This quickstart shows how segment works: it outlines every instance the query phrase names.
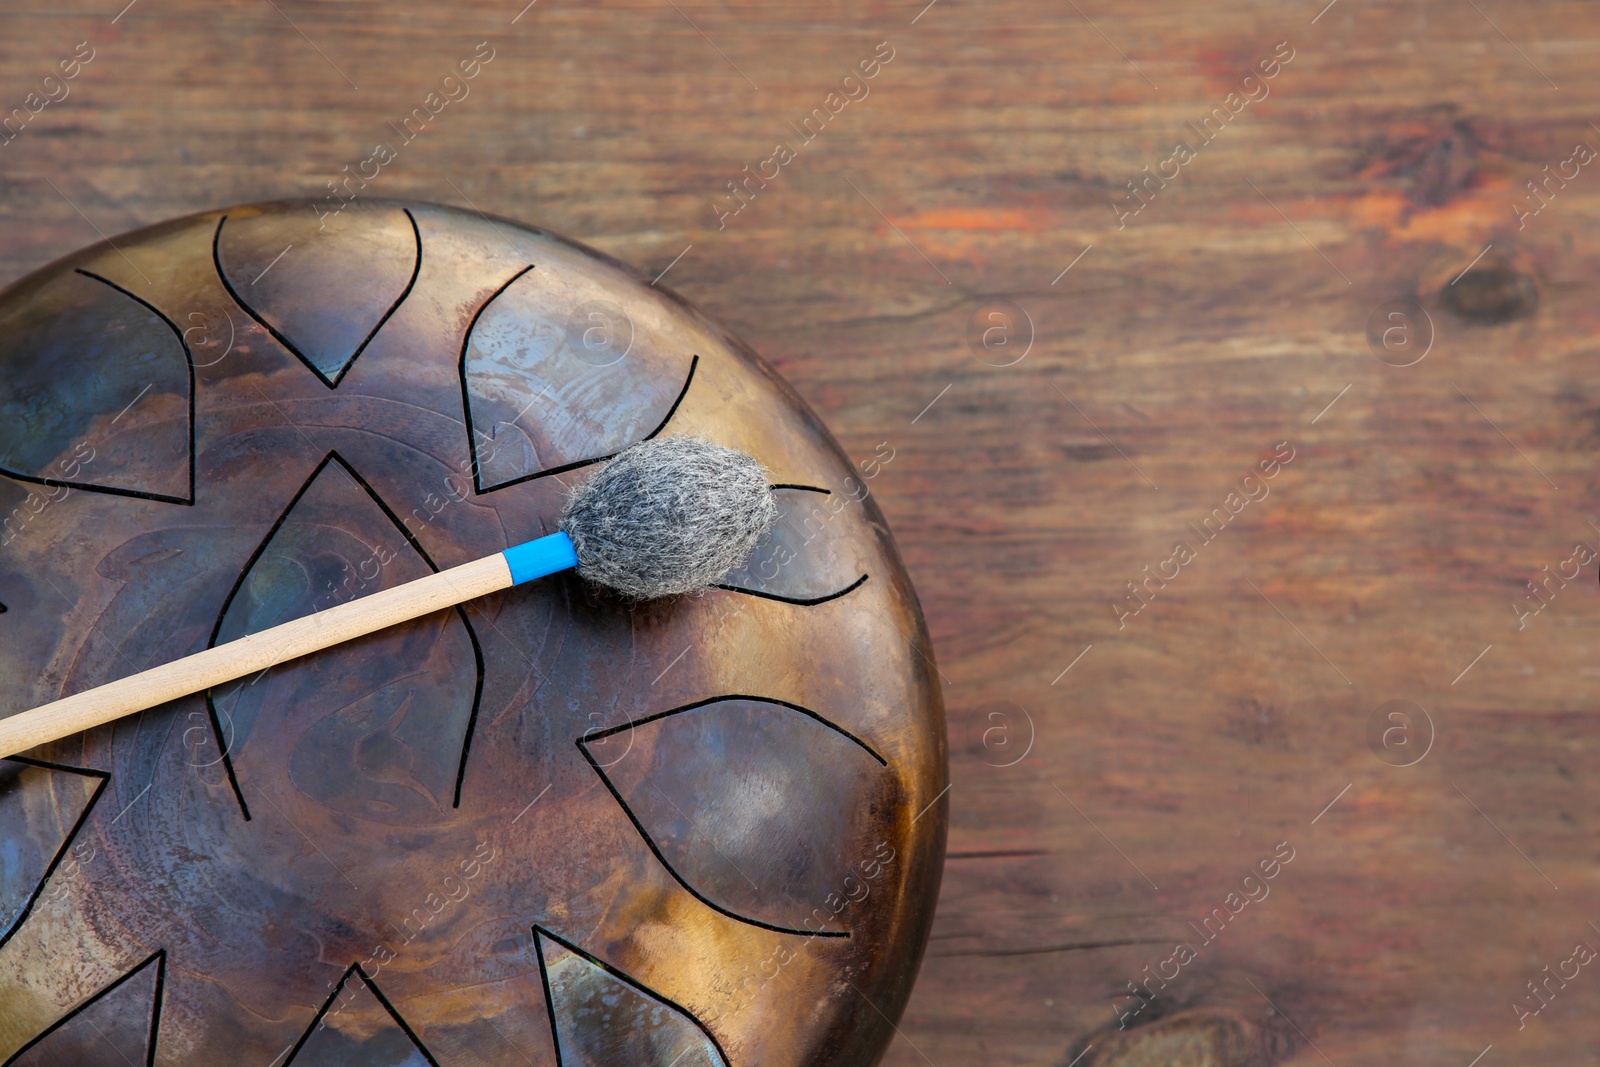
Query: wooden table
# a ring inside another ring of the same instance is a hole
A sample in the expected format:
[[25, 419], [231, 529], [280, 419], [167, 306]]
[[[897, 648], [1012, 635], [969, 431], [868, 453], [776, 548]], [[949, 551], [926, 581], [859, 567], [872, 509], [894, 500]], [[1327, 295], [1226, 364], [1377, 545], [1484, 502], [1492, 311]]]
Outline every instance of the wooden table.
[[[28, 120], [0, 149], [1, 281], [106, 235], [207, 206], [329, 191], [485, 41], [495, 58], [372, 179], [365, 195], [434, 199], [542, 224], [644, 267], [748, 339], [813, 404], [868, 473], [919, 588], [945, 678], [953, 759], [950, 851], [932, 944], [888, 1065], [1101, 1065], [1593, 1063], [1600, 981], [1573, 946], [1600, 946], [1600, 790], [1592, 709], [1596, 610], [1600, 179], [1595, 170], [1600, 9], [1581, 3], [1153, 3], [639, 4], [193, 3], [13, 5], [0, 19], [0, 104]], [[69, 82], [42, 83], [57, 63], [93, 53]], [[30, 116], [27, 95], [68, 93]], [[874, 78], [842, 80], [876, 55]]]

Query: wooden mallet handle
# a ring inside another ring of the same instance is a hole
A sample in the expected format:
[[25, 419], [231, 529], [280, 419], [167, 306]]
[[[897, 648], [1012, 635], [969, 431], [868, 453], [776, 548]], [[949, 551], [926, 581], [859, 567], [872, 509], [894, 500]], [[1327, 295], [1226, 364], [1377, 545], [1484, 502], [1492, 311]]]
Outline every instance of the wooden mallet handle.
[[0, 720], [0, 757], [12, 755], [271, 667], [544, 575], [575, 566], [578, 560], [566, 533], [557, 533], [374, 594], [301, 617], [203, 651]]

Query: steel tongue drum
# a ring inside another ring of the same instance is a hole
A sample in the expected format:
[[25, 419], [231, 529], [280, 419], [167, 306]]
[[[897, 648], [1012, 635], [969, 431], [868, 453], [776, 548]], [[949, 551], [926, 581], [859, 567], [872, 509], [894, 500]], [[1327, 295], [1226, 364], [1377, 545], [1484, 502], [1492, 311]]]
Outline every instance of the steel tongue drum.
[[435, 205], [371, 201], [329, 215], [305, 201], [249, 205], [180, 219], [86, 248], [0, 293], [0, 751], [0, 1005], [0, 1063], [24, 1065], [538, 1064], [542, 1067], [835, 1067], [876, 1062], [908, 997], [931, 921], [944, 845], [947, 763], [938, 679], [917, 601], [866, 482], [793, 390], [725, 329], [624, 265], [548, 232]]

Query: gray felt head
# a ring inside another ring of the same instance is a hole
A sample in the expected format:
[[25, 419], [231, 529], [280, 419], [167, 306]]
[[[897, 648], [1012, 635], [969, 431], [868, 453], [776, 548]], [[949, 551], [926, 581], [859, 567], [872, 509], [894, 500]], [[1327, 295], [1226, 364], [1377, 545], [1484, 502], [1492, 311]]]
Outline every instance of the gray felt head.
[[764, 468], [750, 455], [695, 438], [674, 437], [643, 441], [616, 455], [593, 478], [573, 491], [559, 527], [574, 541], [580, 575], [636, 600], [697, 591], [713, 583], [744, 562], [777, 517], [777, 510]]

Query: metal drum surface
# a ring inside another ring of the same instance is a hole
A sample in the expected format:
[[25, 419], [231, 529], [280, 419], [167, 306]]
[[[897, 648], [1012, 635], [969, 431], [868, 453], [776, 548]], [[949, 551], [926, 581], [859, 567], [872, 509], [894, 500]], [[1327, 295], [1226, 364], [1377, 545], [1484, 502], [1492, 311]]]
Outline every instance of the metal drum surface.
[[944, 845], [946, 754], [938, 680], [917, 602], [865, 480], [796, 395], [737, 338], [627, 267], [548, 232], [435, 205], [372, 201], [331, 213], [302, 201], [251, 205], [174, 220], [85, 250], [28, 276], [0, 299], [0, 717], [552, 531], [568, 490], [619, 449], [654, 435], [694, 435], [750, 452], [768, 468], [783, 518], [747, 565], [704, 594], [630, 605], [568, 574], [497, 594], [0, 762], [0, 1062], [23, 1064], [837, 1067], [875, 1062], [907, 997], [929, 931]]

